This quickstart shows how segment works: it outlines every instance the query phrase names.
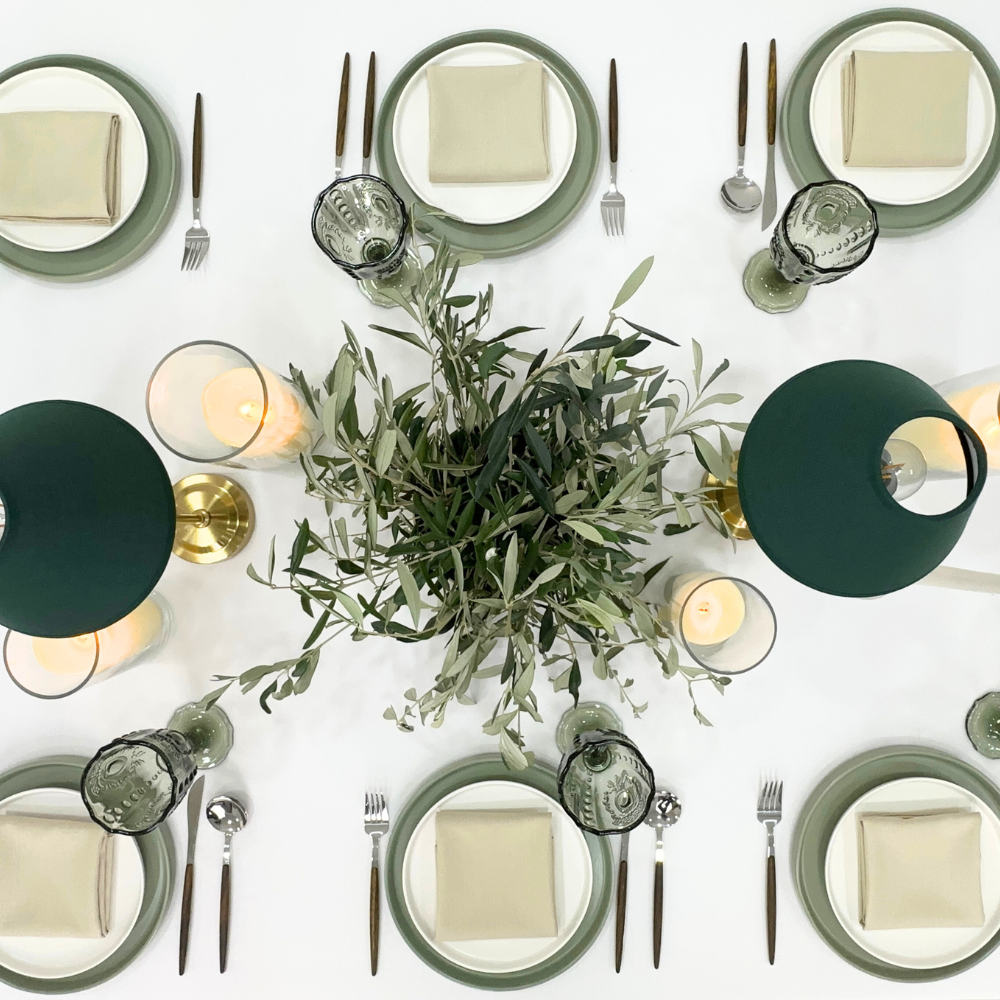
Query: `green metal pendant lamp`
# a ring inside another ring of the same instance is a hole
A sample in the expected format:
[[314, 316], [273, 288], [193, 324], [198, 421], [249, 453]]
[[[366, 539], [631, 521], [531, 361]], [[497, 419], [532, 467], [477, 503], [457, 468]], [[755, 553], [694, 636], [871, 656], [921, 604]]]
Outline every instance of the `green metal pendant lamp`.
[[[770, 559], [793, 578], [814, 589], [839, 596], [872, 597], [890, 593], [920, 581], [939, 566], [958, 541], [988, 475], [987, 454], [977, 433], [934, 389], [905, 370], [868, 360], [833, 361], [801, 372], [774, 391], [761, 406], [748, 427], [739, 455], [738, 484], [740, 504], [750, 532]], [[947, 420], [955, 428], [967, 469], [967, 496], [954, 509], [942, 514], [921, 514], [902, 506], [887, 488], [886, 444], [898, 428], [920, 416]]]

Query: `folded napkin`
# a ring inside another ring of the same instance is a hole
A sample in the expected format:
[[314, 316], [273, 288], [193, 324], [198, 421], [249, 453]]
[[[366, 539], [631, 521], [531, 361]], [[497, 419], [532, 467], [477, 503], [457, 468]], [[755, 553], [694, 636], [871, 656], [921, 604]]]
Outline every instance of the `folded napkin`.
[[491, 66], [429, 66], [427, 70], [429, 93], [429, 177], [432, 182], [471, 183], [528, 181], [540, 180], [549, 176], [548, 131], [545, 75], [542, 62], [535, 60], [513, 65]]
[[860, 922], [866, 930], [926, 927], [976, 927], [984, 924], [981, 884], [980, 832], [981, 816], [975, 811], [943, 810], [916, 814], [882, 813], [859, 814], [857, 818]]
[[435, 936], [438, 941], [448, 941], [551, 937], [557, 934], [554, 885], [554, 865], [551, 814], [546, 810], [443, 810], [436, 815], [437, 912]]
[[117, 221], [120, 211], [120, 165], [121, 123], [118, 115], [105, 112], [59, 111], [34, 111], [0, 114], [0, 218], [11, 221], [93, 223], [109, 225]]
[[965, 159], [971, 53], [967, 51], [905, 52], [854, 51], [842, 68], [842, 115], [844, 162], [852, 167], [931, 167], [960, 165]]
[[0, 936], [99, 938], [107, 935], [111, 920], [114, 838], [89, 819], [57, 818], [8, 814], [0, 817]]

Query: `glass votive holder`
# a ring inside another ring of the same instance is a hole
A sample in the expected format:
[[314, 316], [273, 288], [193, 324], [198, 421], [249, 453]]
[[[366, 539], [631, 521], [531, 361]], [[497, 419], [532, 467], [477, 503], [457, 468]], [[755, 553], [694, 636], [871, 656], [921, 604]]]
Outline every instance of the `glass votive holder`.
[[828, 283], [842, 278], [860, 266], [871, 254], [879, 231], [876, 210], [859, 188], [847, 182], [830, 180], [807, 185], [793, 196], [774, 229], [769, 247], [759, 251], [748, 261], [743, 278], [744, 290], [755, 306], [769, 313], [786, 312], [796, 308], [804, 301], [810, 285]]
[[560, 730], [564, 735], [578, 727], [583, 729], [573, 733], [571, 743], [562, 756], [557, 778], [559, 801], [580, 829], [601, 836], [624, 833], [638, 827], [648, 814], [656, 790], [653, 772], [634, 743], [617, 729], [590, 729], [604, 717], [616, 718], [611, 710], [596, 703], [580, 703], [581, 711], [573, 718], [574, 708], [566, 714], [572, 718], [565, 726], [560, 722]]
[[183, 734], [175, 731], [150, 729], [135, 732], [115, 740], [100, 749], [85, 767], [81, 781], [81, 792], [84, 804], [93, 820], [109, 832], [137, 836], [149, 832], [165, 820], [184, 798], [196, 776], [197, 768], [190, 744]]
[[667, 583], [665, 604], [661, 608], [658, 617], [680, 641], [697, 665], [715, 674], [732, 675], [749, 671], [765, 659], [773, 647], [776, 636], [776, 621], [773, 609], [764, 595], [755, 587], [744, 580], [712, 572], [696, 572], [681, 575]]
[[97, 683], [154, 656], [166, 643], [172, 630], [172, 615], [169, 605], [160, 595], [153, 593], [128, 615], [105, 629], [69, 638], [53, 638], [35, 637], [8, 630], [3, 642], [3, 661], [8, 674], [17, 687], [29, 694], [44, 699], [57, 699], [73, 694], [89, 684]]
[[312, 232], [317, 245], [340, 268], [357, 280], [384, 278], [396, 272], [405, 263], [408, 217], [404, 202], [385, 181], [373, 175], [359, 174], [337, 180], [317, 196], [312, 217]]
[[151, 427], [161, 443], [176, 455], [192, 461], [248, 469], [269, 468], [298, 461], [299, 456], [315, 442], [320, 425], [296, 385], [260, 366], [241, 349], [218, 341], [195, 341], [176, 348], [159, 362], [149, 380], [146, 396], [146, 410]]

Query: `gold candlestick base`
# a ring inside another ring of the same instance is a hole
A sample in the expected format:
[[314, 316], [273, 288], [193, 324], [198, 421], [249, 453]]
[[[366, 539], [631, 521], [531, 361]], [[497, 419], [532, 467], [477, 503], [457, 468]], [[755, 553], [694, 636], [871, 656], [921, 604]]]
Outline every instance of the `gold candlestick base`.
[[236, 483], [224, 476], [213, 474], [199, 474], [186, 477], [173, 485], [173, 489], [178, 518], [172, 552], [186, 561], [201, 564], [209, 564], [227, 560], [241, 551], [251, 537], [255, 522], [254, 510], [249, 495]]
[[[738, 540], [749, 540], [753, 537], [744, 518], [738, 492], [738, 487], [734, 479], [728, 479], [724, 485], [714, 476], [710, 473], [706, 472], [701, 485], [715, 488], [708, 496], [715, 501], [719, 509], [720, 515], [729, 528], [734, 538]], [[737, 468], [739, 452], [736, 451], [731, 467], [735, 473]]]

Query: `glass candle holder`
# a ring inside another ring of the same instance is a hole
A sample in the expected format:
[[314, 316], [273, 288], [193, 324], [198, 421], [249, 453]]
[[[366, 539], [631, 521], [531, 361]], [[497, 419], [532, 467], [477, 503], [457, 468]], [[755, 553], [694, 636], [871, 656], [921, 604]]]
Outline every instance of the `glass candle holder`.
[[667, 599], [658, 616], [681, 641], [685, 649], [698, 666], [717, 674], [729, 675], [747, 672], [764, 660], [772, 649], [776, 638], [776, 619], [771, 605], [757, 588], [743, 580], [712, 572], [697, 572], [680, 575], [668, 583], [666, 590]]
[[85, 767], [81, 781], [81, 792], [84, 803], [93, 820], [109, 832], [136, 836], [149, 832], [165, 820], [183, 799], [194, 780], [197, 770], [190, 744], [184, 735], [178, 732], [151, 729], [134, 732], [113, 741], [100, 749]]
[[[602, 836], [624, 833], [639, 826], [648, 814], [655, 792], [655, 779], [651, 769], [634, 743], [617, 729], [587, 729], [573, 733], [571, 744], [564, 754], [559, 768], [557, 780], [559, 797], [562, 806], [580, 828], [587, 832]], [[584, 711], [563, 730], [570, 731], [577, 725], [589, 726], [598, 721], [593, 712], [595, 703], [583, 703]], [[614, 717], [614, 713], [605, 706], [597, 706]]]
[[408, 217], [404, 203], [386, 182], [374, 175], [360, 174], [336, 180], [317, 197], [312, 216], [312, 232], [317, 245], [339, 267], [356, 280], [383, 279], [395, 273], [405, 262]]
[[20, 689], [36, 697], [50, 700], [65, 697], [90, 684], [97, 683], [154, 656], [166, 643], [172, 630], [172, 616], [168, 603], [155, 592], [127, 616], [105, 629], [70, 638], [49, 638], [35, 637], [8, 630], [3, 643], [3, 661], [9, 676]]
[[320, 425], [297, 387], [257, 364], [249, 355], [234, 346], [214, 341], [197, 341], [180, 346], [163, 358], [154, 370], [147, 386], [146, 405], [149, 422], [159, 441], [177, 456], [193, 461], [247, 469], [269, 468], [297, 462], [299, 456], [313, 444]]
[[808, 185], [795, 194], [775, 227], [769, 248], [759, 251], [748, 262], [743, 278], [744, 289], [756, 307], [772, 313], [792, 311], [804, 301], [810, 285], [827, 283], [843, 278], [870, 257], [878, 234], [877, 214], [874, 207], [857, 187], [844, 181], [826, 181]]

